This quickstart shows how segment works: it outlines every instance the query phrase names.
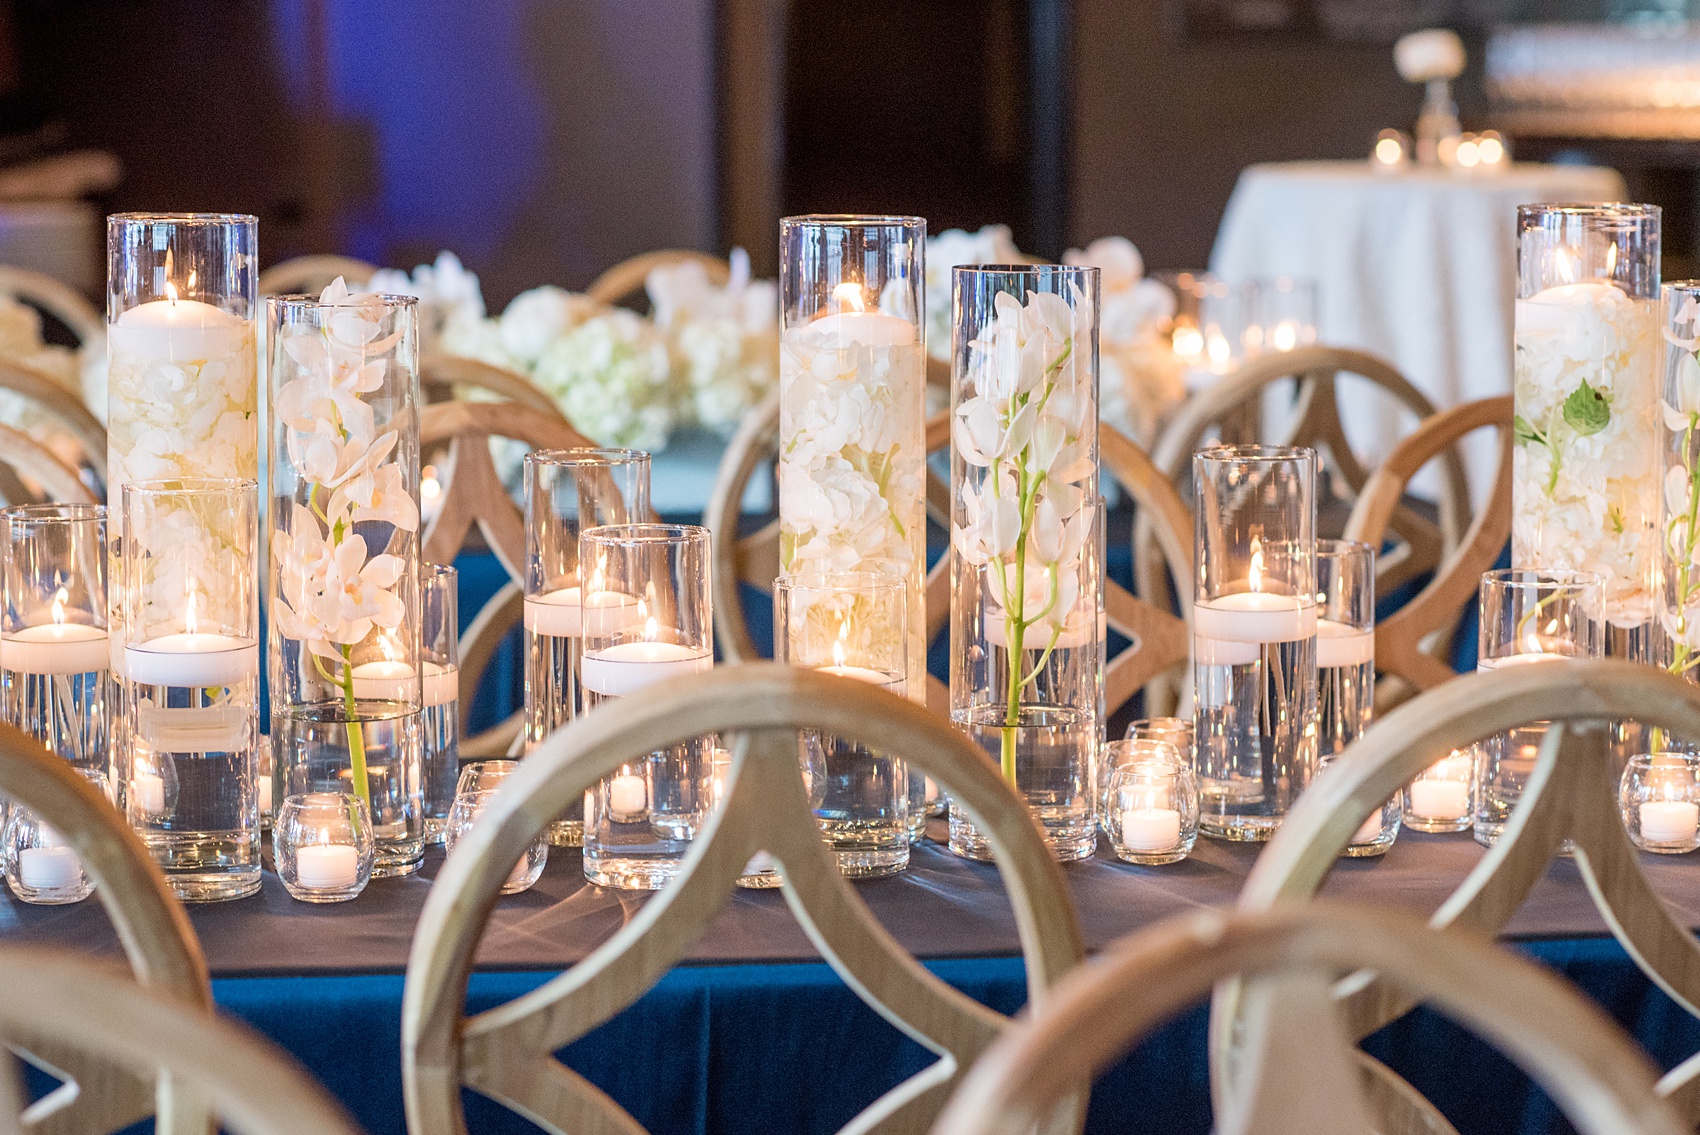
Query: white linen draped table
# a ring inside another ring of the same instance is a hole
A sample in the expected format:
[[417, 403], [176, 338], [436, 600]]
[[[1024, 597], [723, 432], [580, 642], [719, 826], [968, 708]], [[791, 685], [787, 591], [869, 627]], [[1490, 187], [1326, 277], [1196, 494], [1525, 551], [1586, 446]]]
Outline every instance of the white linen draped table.
[[[1513, 312], [1516, 287], [1516, 207], [1528, 203], [1622, 201], [1627, 191], [1621, 175], [1608, 168], [1517, 163], [1499, 172], [1372, 168], [1368, 161], [1314, 161], [1255, 165], [1243, 170], [1223, 217], [1211, 258], [1211, 272], [1233, 281], [1288, 276], [1315, 281], [1318, 297], [1318, 343], [1368, 351], [1388, 360], [1441, 410], [1460, 403], [1512, 392]], [[1416, 423], [1386, 397], [1355, 381], [1343, 388], [1340, 405], [1347, 436], [1360, 459], [1372, 469]], [[1481, 432], [1465, 442], [1465, 462], [1476, 504], [1491, 488], [1495, 459], [1492, 435]], [[1431, 497], [1438, 483], [1430, 471], [1412, 487]]]

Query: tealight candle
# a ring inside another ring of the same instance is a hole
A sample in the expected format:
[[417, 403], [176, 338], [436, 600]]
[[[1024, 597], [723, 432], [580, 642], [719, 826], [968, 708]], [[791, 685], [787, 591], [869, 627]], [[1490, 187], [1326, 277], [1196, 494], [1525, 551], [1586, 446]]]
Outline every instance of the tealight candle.
[[268, 774], [258, 774], [256, 778], [258, 808], [263, 812], [270, 812], [273, 807], [273, 786], [272, 777]]
[[1700, 830], [1700, 804], [1688, 801], [1649, 801], [1639, 804], [1638, 813], [1642, 838], [1648, 842], [1677, 844], [1691, 842]]
[[[409, 663], [395, 660], [380, 660], [356, 665], [351, 674], [353, 692], [356, 699], [399, 702], [408, 700], [415, 671]], [[428, 660], [422, 662], [421, 703], [426, 707], [448, 704], [458, 699], [458, 669]]]
[[254, 642], [223, 634], [188, 632], [164, 635], [125, 647], [124, 655], [125, 676], [137, 684], [176, 687], [208, 687], [227, 686], [258, 675], [258, 648]]
[[1381, 838], [1383, 828], [1382, 819], [1382, 809], [1378, 808], [1363, 822], [1354, 834], [1350, 842], [1354, 844], [1374, 843]]
[[891, 689], [903, 685], [903, 679], [899, 676], [885, 671], [850, 665], [829, 665], [816, 668], [819, 673], [848, 678], [882, 688]]
[[524, 602], [524, 626], [535, 634], [575, 638], [598, 635], [611, 636], [639, 621], [638, 598], [613, 591], [593, 591], [587, 600], [581, 599], [581, 587], [571, 586], [526, 598]]
[[658, 641], [636, 641], [616, 644], [585, 655], [582, 662], [582, 681], [585, 688], [603, 696], [626, 696], [659, 682], [709, 670], [712, 666], [712, 654], [708, 651], [680, 644]]
[[131, 779], [130, 792], [141, 812], [148, 817], [157, 817], [163, 815], [166, 810], [165, 797], [165, 782], [161, 776], [146, 772], [139, 772]]
[[358, 851], [353, 845], [321, 843], [300, 846], [296, 851], [297, 880], [301, 887], [309, 889], [339, 889], [353, 886], [358, 877]]
[[18, 868], [20, 883], [39, 890], [54, 890], [75, 885], [81, 880], [81, 865], [75, 853], [55, 830], [46, 824], [40, 824], [38, 831], [38, 846], [21, 849], [18, 854]]
[[612, 777], [608, 786], [609, 809], [614, 818], [622, 820], [642, 815], [648, 807], [648, 792], [645, 777], [628, 773], [621, 773]]
[[109, 639], [106, 629], [83, 624], [56, 622], [26, 627], [0, 638], [0, 667], [17, 673], [47, 675], [79, 674], [107, 670], [109, 663]]
[[1417, 817], [1427, 819], [1462, 819], [1469, 814], [1469, 784], [1461, 780], [1428, 778], [1413, 781], [1410, 786], [1411, 812]]
[[1181, 841], [1181, 818], [1178, 810], [1169, 808], [1139, 807], [1124, 810], [1121, 817], [1121, 837], [1123, 845], [1132, 850], [1149, 852], [1166, 851], [1177, 847]]

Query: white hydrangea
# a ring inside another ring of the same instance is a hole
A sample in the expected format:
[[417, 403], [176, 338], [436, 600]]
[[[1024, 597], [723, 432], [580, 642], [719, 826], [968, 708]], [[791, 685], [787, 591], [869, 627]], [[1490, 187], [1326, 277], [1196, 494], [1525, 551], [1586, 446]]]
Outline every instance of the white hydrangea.
[[925, 271], [925, 294], [927, 349], [931, 357], [948, 362], [951, 357], [951, 303], [952, 269], [956, 266], [1018, 262], [1023, 256], [1015, 245], [1009, 225], [985, 225], [974, 234], [961, 229], [949, 229], [927, 240]]
[[686, 397], [683, 417], [728, 434], [778, 382], [779, 333], [777, 284], [772, 281], [751, 281], [748, 255], [740, 247], [731, 254], [731, 275], [724, 288], [712, 284], [703, 265], [694, 261], [654, 269], [646, 281], [655, 323], [666, 339], [676, 372], [675, 385]]
[[[599, 312], [543, 346], [533, 372], [534, 380], [555, 398], [575, 427], [600, 444], [656, 450], [664, 447], [677, 418], [670, 397], [671, 366], [665, 341], [653, 325], [633, 312], [616, 308], [599, 308]], [[589, 303], [584, 297], [571, 297]]]
[[579, 325], [606, 310], [602, 305], [586, 296], [569, 292], [556, 286], [544, 285], [521, 293], [510, 302], [500, 318], [498, 328], [502, 349], [524, 369], [537, 367], [546, 350]]
[[1158, 281], [1143, 277], [1143, 259], [1132, 242], [1123, 237], [1104, 237], [1091, 243], [1083, 250], [1069, 249], [1062, 260], [1072, 266], [1094, 266], [1100, 268], [1100, 356], [1101, 418], [1143, 444], [1151, 445], [1165, 416], [1185, 398], [1184, 374], [1170, 346], [1167, 333], [1175, 311], [1174, 293]]
[[474, 323], [483, 320], [486, 310], [479, 277], [467, 270], [455, 254], [446, 250], [440, 252], [434, 264], [416, 266], [412, 274], [396, 269], [379, 269], [360, 290], [367, 292], [414, 296], [420, 301], [417, 307], [421, 353], [427, 353], [441, 346], [445, 331], [451, 322]]

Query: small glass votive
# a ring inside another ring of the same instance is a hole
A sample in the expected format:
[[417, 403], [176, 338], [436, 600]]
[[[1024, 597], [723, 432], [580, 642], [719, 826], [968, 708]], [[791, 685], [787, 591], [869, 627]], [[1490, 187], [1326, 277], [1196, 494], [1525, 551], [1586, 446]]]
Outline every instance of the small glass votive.
[[456, 798], [471, 791], [492, 790], [499, 787], [501, 781], [519, 770], [519, 761], [506, 759], [490, 759], [465, 763], [460, 770], [455, 786]]
[[1172, 763], [1191, 767], [1190, 751], [1185, 753], [1168, 737], [1150, 736], [1107, 742], [1100, 749], [1097, 762], [1096, 781], [1098, 794], [1097, 805], [1100, 826], [1107, 835], [1114, 802], [1111, 786], [1114, 771], [1125, 765], [1145, 762]]
[[[0, 836], [0, 868], [7, 883], [20, 901], [37, 905], [63, 905], [78, 902], [88, 897], [95, 889], [94, 881], [84, 870], [79, 858], [61, 834], [23, 805], [13, 804], [6, 810], [6, 820]], [[109, 781], [99, 770], [79, 769], [79, 773], [109, 797]]]
[[[736, 882], [737, 886], [749, 889], [772, 889], [782, 885], [783, 880], [771, 855], [765, 851], [758, 851], [750, 858]], [[730, 750], [716, 748], [712, 754], [712, 799], [715, 807], [721, 806], [725, 799], [731, 775], [732, 755]], [[818, 808], [820, 802], [814, 790], [809, 768], [804, 766], [805, 787], [810, 789], [811, 803]]]
[[[1106, 830], [1117, 856], [1125, 861], [1143, 865], [1162, 865], [1186, 859], [1197, 840], [1199, 813], [1197, 780], [1193, 769], [1172, 760], [1136, 760], [1117, 767], [1110, 775], [1110, 802]], [[1164, 744], [1160, 742], [1121, 742], [1121, 744]]]
[[1253, 302], [1254, 313], [1246, 334], [1247, 346], [1253, 352], [1289, 352], [1299, 347], [1313, 344], [1317, 337], [1317, 287], [1314, 281], [1288, 276], [1256, 281]]
[[1476, 746], [1458, 750], [1423, 771], [1406, 786], [1403, 795], [1403, 823], [1416, 830], [1431, 833], [1445, 833], [1469, 830], [1474, 822], [1479, 754]]
[[1644, 851], [1662, 854], [1682, 854], [1700, 848], [1700, 788], [1696, 775], [1700, 770], [1700, 756], [1676, 751], [1631, 756], [1620, 779], [1619, 799], [1622, 816], [1631, 842]]
[[1159, 717], [1146, 719], [1136, 719], [1128, 724], [1125, 734], [1126, 740], [1149, 739], [1166, 741], [1176, 749], [1180, 762], [1189, 766], [1194, 765], [1194, 722], [1189, 719], [1174, 717]]
[[303, 902], [326, 903], [350, 900], [360, 894], [372, 877], [375, 849], [371, 814], [365, 802], [352, 793], [326, 791], [288, 795], [279, 806], [272, 835], [275, 869], [289, 896]]
[[458, 571], [451, 566], [421, 564], [422, 803], [425, 844], [444, 843], [448, 814], [456, 795], [459, 768], [458, 671]]
[[[1370, 814], [1354, 833], [1343, 854], [1349, 858], [1368, 858], [1384, 855], [1396, 840], [1404, 815], [1404, 791], [1395, 793], [1379, 808]], [[1321, 760], [1321, 767], [1326, 768], [1336, 758], [1328, 757]]]
[[[452, 854], [457, 842], [470, 832], [495, 796], [495, 789], [477, 789], [457, 793], [450, 810], [445, 829], [445, 846], [448, 853]], [[500, 889], [500, 894], [517, 894], [529, 889], [540, 877], [546, 865], [549, 846], [546, 835], [540, 835], [518, 860]]]

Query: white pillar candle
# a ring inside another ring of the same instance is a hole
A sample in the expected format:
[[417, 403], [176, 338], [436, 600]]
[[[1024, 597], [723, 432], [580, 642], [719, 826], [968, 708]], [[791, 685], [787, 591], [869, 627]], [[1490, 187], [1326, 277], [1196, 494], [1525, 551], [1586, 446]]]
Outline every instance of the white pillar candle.
[[614, 820], [622, 820], [644, 814], [648, 805], [647, 785], [644, 777], [623, 772], [612, 777], [608, 788], [609, 810]]
[[1287, 642], [1312, 637], [1318, 632], [1316, 606], [1303, 604], [1299, 597], [1259, 591], [1246, 591], [1223, 595], [1194, 605], [1194, 631], [1198, 637], [1222, 642], [1261, 643]]
[[1317, 619], [1317, 667], [1322, 668], [1355, 666], [1374, 662], [1374, 631], [1329, 619]]
[[263, 812], [270, 812], [273, 807], [273, 796], [272, 777], [268, 774], [258, 774], [256, 780], [256, 792], [258, 808]]
[[310, 889], [339, 889], [354, 885], [358, 877], [358, 851], [351, 844], [315, 844], [298, 847], [296, 854], [298, 886]]
[[54, 890], [75, 885], [81, 881], [81, 865], [74, 851], [68, 847], [55, 845], [21, 849], [18, 856], [18, 869], [20, 881], [26, 886], [43, 890]]
[[637, 597], [617, 592], [593, 591], [587, 601], [581, 599], [581, 589], [576, 585], [525, 598], [524, 604], [524, 626], [535, 634], [559, 637], [611, 636], [641, 621]]
[[705, 650], [674, 643], [653, 641], [623, 643], [586, 653], [582, 661], [582, 683], [586, 689], [604, 696], [626, 696], [659, 682], [709, 670], [712, 665], [712, 654]]
[[79, 674], [107, 670], [110, 658], [108, 632], [103, 628], [71, 623], [50, 623], [23, 628], [0, 639], [0, 668], [23, 674], [56, 675]]
[[137, 807], [147, 817], [157, 817], [163, 815], [166, 809], [165, 798], [165, 784], [163, 778], [153, 773], [142, 772], [136, 774], [131, 781], [130, 791]]
[[247, 321], [218, 307], [192, 299], [160, 299], [141, 304], [124, 311], [108, 329], [110, 351], [137, 359], [179, 363], [214, 359], [240, 351], [246, 344], [250, 332]]
[[1125, 809], [1121, 817], [1122, 845], [1130, 850], [1152, 852], [1174, 850], [1181, 842], [1181, 823], [1179, 811], [1167, 808], [1142, 807]]
[[1469, 814], [1469, 785], [1461, 780], [1431, 779], [1415, 780], [1410, 787], [1411, 810], [1415, 817], [1431, 820], [1462, 819]]
[[124, 653], [125, 676], [138, 684], [177, 687], [229, 686], [258, 674], [258, 649], [254, 642], [226, 635], [210, 633], [176, 633], [162, 636], [126, 647]]
[[1691, 842], [1700, 830], [1700, 804], [1687, 801], [1650, 801], [1639, 804], [1638, 812], [1642, 838], [1650, 842], [1675, 844]]
[[1533, 664], [1562, 661], [1573, 656], [1555, 653], [1533, 652], [1525, 652], [1496, 658], [1478, 660], [1477, 669], [1483, 671]]

